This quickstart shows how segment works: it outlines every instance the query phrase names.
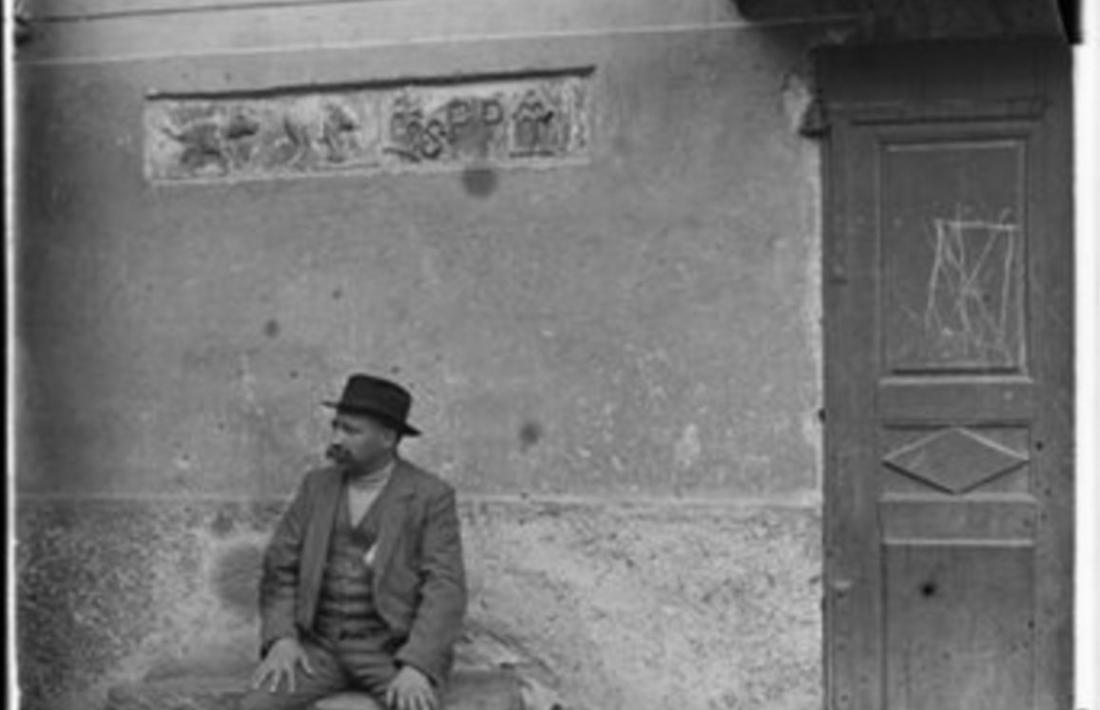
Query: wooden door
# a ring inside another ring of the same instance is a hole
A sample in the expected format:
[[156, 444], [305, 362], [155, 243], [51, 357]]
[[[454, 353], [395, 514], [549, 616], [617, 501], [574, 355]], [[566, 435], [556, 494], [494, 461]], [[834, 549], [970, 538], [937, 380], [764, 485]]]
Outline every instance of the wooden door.
[[932, 44], [825, 51], [818, 62], [827, 118], [825, 289], [826, 342], [827, 552], [826, 651], [830, 708], [859, 710], [1070, 710], [1072, 657], [1072, 207], [1069, 49], [1056, 43], [1021, 41], [1009, 43]]

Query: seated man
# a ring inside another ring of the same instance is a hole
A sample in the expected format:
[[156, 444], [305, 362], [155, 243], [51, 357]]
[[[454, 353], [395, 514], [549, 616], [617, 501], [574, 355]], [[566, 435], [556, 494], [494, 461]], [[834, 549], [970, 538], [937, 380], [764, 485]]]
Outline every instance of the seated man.
[[241, 706], [246, 710], [289, 710], [308, 707], [321, 698], [347, 689], [363, 690], [379, 702], [398, 710], [427, 710], [438, 707], [438, 692], [449, 673], [466, 606], [465, 570], [453, 487], [397, 456], [401, 437], [420, 434], [406, 421], [411, 404], [411, 394], [393, 382], [365, 375], [352, 375], [339, 401], [324, 403], [335, 409], [333, 441], [327, 453], [333, 464], [308, 473], [277, 528], [265, 554], [260, 590], [262, 659]]

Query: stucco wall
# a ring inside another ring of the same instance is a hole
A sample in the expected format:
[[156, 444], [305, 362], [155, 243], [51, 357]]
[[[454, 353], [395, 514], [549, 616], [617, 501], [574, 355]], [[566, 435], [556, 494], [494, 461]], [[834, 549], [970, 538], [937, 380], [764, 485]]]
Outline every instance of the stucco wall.
[[[828, 30], [823, 22], [750, 27], [729, 3], [701, 0], [673, 3], [571, 2], [559, 15], [527, 3], [504, 14], [491, 2], [469, 3], [461, 18], [434, 19], [427, 2], [380, 3], [284, 8], [242, 18], [242, 10], [174, 16], [124, 16], [48, 24], [21, 63], [20, 363], [24, 388], [18, 474], [21, 673], [29, 708], [67, 708], [98, 701], [104, 688], [176, 658], [253, 652], [255, 556], [284, 498], [324, 448], [328, 414], [318, 406], [355, 369], [393, 375], [414, 390], [414, 419], [428, 434], [405, 453], [453, 482], [460, 490], [475, 597], [471, 620], [550, 668], [570, 704], [588, 708], [808, 708], [820, 706], [820, 428], [817, 146], [795, 130], [808, 95], [805, 50]], [[143, 104], [149, 91], [187, 93], [523, 73], [591, 66], [592, 136], [587, 160], [560, 165], [174, 184], [152, 184], [143, 174]], [[212, 29], [188, 37], [198, 14]]]

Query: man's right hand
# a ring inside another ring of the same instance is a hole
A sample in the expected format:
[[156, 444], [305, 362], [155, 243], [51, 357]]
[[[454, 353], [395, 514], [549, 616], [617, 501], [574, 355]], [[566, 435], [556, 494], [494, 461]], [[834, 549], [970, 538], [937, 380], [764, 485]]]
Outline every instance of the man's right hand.
[[287, 637], [279, 640], [270, 648], [267, 654], [252, 676], [252, 687], [256, 689], [265, 688], [275, 694], [283, 684], [283, 677], [286, 679], [285, 687], [289, 693], [294, 692], [296, 672], [299, 667], [305, 675], [312, 675], [313, 671], [305, 651], [297, 639]]

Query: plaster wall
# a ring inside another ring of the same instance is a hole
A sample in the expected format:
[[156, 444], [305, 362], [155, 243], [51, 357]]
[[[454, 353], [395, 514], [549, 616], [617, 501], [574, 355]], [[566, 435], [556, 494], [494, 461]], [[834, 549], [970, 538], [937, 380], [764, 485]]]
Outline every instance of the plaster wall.
[[[558, 13], [532, 3], [466, 2], [462, 14], [434, 12], [428, 2], [290, 4], [258, 10], [235, 5], [153, 15], [115, 0], [116, 14], [76, 21], [59, 5], [18, 64], [20, 97], [19, 364], [21, 372], [18, 485], [21, 679], [27, 708], [67, 708], [99, 701], [109, 684], [202, 656], [244, 659], [253, 653], [255, 561], [281, 503], [324, 447], [329, 415], [317, 403], [336, 394], [349, 371], [376, 371], [408, 383], [416, 398], [412, 417], [427, 434], [405, 453], [459, 487], [474, 591], [471, 624], [545, 665], [569, 705], [588, 708], [808, 708], [820, 706], [820, 497], [819, 170], [816, 145], [796, 132], [808, 96], [806, 50], [832, 30], [826, 21], [749, 26], [728, 2], [568, 2]], [[154, 183], [143, 173], [143, 106], [151, 92], [195, 94], [437, 78], [517, 77], [575, 67], [590, 68], [592, 142], [585, 160], [535, 168], [502, 164], [404, 174], [379, 172], [279, 179]]]

